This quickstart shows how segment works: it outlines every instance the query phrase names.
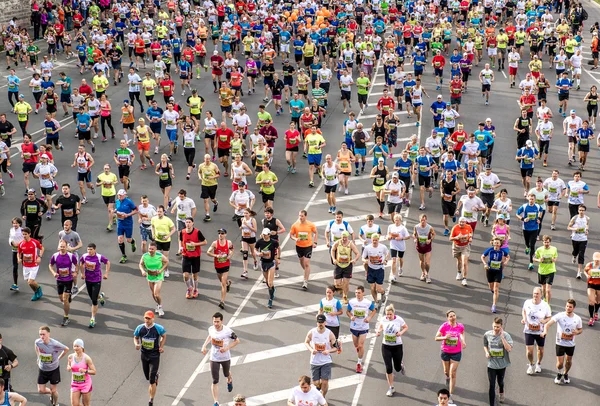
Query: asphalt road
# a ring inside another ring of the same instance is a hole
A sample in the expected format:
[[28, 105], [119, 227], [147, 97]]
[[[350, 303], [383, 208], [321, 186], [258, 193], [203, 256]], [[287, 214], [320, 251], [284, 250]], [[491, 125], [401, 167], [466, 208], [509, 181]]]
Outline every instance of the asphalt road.
[[[379, 339], [369, 338], [363, 375], [354, 373], [356, 358], [351, 343], [336, 357], [328, 400], [331, 405], [413, 405], [432, 404], [444, 381], [437, 343], [432, 340], [448, 308], [454, 308], [466, 329], [467, 345], [459, 371], [455, 400], [459, 405], [482, 405], [487, 403], [486, 362], [482, 348], [482, 334], [492, 327], [491, 296], [477, 256], [486, 248], [490, 230], [479, 225], [473, 245], [469, 286], [464, 288], [457, 282], [449, 244], [441, 235], [443, 229], [438, 201], [436, 197], [427, 203], [428, 219], [438, 233], [432, 254], [432, 285], [419, 282], [418, 260], [411, 246], [407, 251], [404, 277], [391, 287], [389, 298], [410, 328], [404, 339], [406, 375], [397, 377], [395, 398], [384, 397], [387, 387]], [[35, 392], [36, 363], [32, 345], [40, 325], [50, 325], [53, 337], [70, 346], [75, 338], [82, 338], [97, 367], [92, 403], [100, 405], [146, 404], [146, 385], [131, 337], [135, 327], [142, 322], [143, 312], [154, 307], [145, 281], [137, 269], [139, 250], [126, 265], [117, 264], [120, 256], [115, 235], [105, 231], [105, 206], [97, 193], [84, 208], [79, 228], [84, 244], [96, 242], [99, 252], [108, 257], [113, 265], [110, 278], [102, 284], [108, 304], [99, 311], [95, 330], [88, 329], [90, 303], [84, 291], [73, 300], [69, 327], [60, 328], [62, 309], [45, 262], [39, 278], [46, 296], [34, 304], [23, 281], [20, 294], [10, 292], [10, 250], [5, 243], [0, 248], [3, 261], [0, 329], [4, 344], [16, 352], [21, 363], [13, 378], [14, 386], [35, 405], [47, 404], [47, 398]], [[234, 393], [244, 393], [249, 399], [248, 405], [283, 405], [298, 376], [309, 373], [309, 355], [302, 344], [307, 331], [314, 325], [315, 308], [331, 280], [331, 266], [323, 243], [312, 257], [313, 276], [308, 293], [301, 290], [301, 271], [290, 243], [285, 238], [276, 302], [272, 310], [266, 308], [267, 293], [256, 271], [248, 281], [240, 279], [241, 265], [238, 253], [231, 275], [233, 284], [225, 312], [225, 322], [235, 330], [242, 342], [233, 352]], [[594, 374], [599, 360], [596, 328], [585, 328], [578, 340], [570, 387], [556, 386], [552, 381], [555, 372], [553, 345], [548, 346], [542, 374], [527, 377], [520, 308], [538, 282], [534, 272], [528, 272], [518, 223], [513, 221], [512, 259], [501, 287], [499, 313], [516, 343], [506, 381], [507, 404], [593, 404], [600, 387]], [[212, 405], [207, 359], [200, 352], [213, 313], [218, 310], [219, 288], [211, 261], [203, 258], [199, 299], [187, 301], [177, 259], [172, 260], [171, 277], [162, 287], [166, 316], [158, 322], [166, 326], [168, 338], [161, 364], [161, 378], [155, 405]], [[508, 87], [508, 80], [497, 72], [490, 107], [485, 107], [474, 80], [463, 100], [461, 121], [467, 130], [474, 130], [478, 122], [490, 116], [497, 128], [494, 170], [508, 189], [515, 208], [523, 202], [517, 165], [514, 160], [515, 146], [512, 124], [517, 116], [517, 91]], [[288, 230], [300, 209], [308, 209], [310, 220], [317, 223], [321, 239], [329, 216], [322, 187], [309, 190], [305, 160], [296, 175], [286, 173], [282, 145], [278, 145], [273, 171], [280, 177], [275, 204], [276, 215]], [[565, 300], [573, 296], [578, 302], [577, 314], [587, 321], [585, 283], [574, 278], [575, 270], [571, 264], [567, 211], [561, 207], [556, 231], [551, 233], [561, 256], [552, 301], [552, 312], [561, 311]], [[353, 176], [349, 196], [340, 198], [338, 208], [344, 211], [356, 231], [365, 221], [359, 217], [377, 211], [369, 178]], [[218, 195], [221, 205], [210, 224], [196, 223], [210, 242], [216, 238], [216, 229], [226, 227], [237, 249], [239, 238], [226, 203], [230, 193], [228, 182], [221, 180]], [[6, 180], [7, 195], [1, 198], [0, 220], [7, 234], [11, 218], [17, 215], [23, 189], [17, 156], [12, 169], [19, 175], [13, 180]], [[70, 165], [77, 144], [69, 118], [61, 135], [66, 151], [53, 154], [60, 172], [59, 182], [77, 183]], [[334, 92], [322, 130], [328, 142], [326, 152], [334, 154], [341, 139], [342, 107]], [[552, 142], [549, 168], [536, 168], [535, 175], [548, 177], [554, 167], [560, 170], [566, 182], [574, 169], [566, 166], [566, 141], [558, 134]], [[155, 174], [135, 170], [132, 175], [134, 185], [130, 195], [137, 204], [140, 194], [147, 194], [156, 206], [162, 201]], [[594, 196], [599, 187], [598, 149], [593, 148], [584, 178], [593, 192], [586, 200], [593, 230], [599, 219]], [[198, 181], [184, 179], [185, 163], [181, 154], [174, 158], [176, 176], [173, 189], [186, 188], [190, 197], [200, 204]], [[433, 124], [427, 112], [421, 128], [414, 127], [414, 121], [401, 114], [400, 140], [416, 132], [423, 144]], [[583, 113], [585, 89], [600, 81], [600, 75], [586, 71], [581, 92], [572, 91], [570, 105]], [[210, 79], [193, 80], [201, 95], [208, 101], [205, 110], [219, 111]], [[54, 251], [60, 224], [57, 218], [43, 224], [44, 241], [48, 254]], [[111, 157], [118, 140], [98, 144], [95, 156], [98, 168]], [[115, 110], [127, 96], [126, 85], [108, 89]], [[59, 388], [61, 404], [69, 398], [68, 376], [64, 360], [61, 365], [64, 381]], [[255, 119], [261, 93], [243, 98], [251, 117]], [[384, 85], [382, 72], [377, 77], [368, 103], [375, 104]], [[412, 207], [402, 211], [411, 229], [419, 213], [414, 197]], [[32, 117], [30, 128], [37, 140], [41, 138], [42, 115]], [[79, 75], [72, 60], [60, 66], [78, 83]], [[435, 98], [434, 78], [427, 72], [424, 77], [424, 88]], [[288, 116], [276, 117], [276, 126], [282, 133], [287, 127]], [[586, 260], [599, 248], [593, 231]], [[591, 23], [600, 17], [598, 7], [588, 7]], [[221, 403], [232, 400], [221, 380]], [[550, 91], [549, 106], [557, 113], [556, 92]], [[369, 108], [362, 121], [370, 126], [375, 108]], [[349, 340], [348, 319], [343, 317], [342, 336]], [[361, 272], [356, 272], [352, 286], [366, 283]], [[8, 101], [1, 100], [2, 111], [8, 111]], [[555, 76], [544, 62], [548, 78]], [[20, 68], [17, 75], [25, 79], [25, 72]], [[375, 222], [386, 227], [387, 219]]]

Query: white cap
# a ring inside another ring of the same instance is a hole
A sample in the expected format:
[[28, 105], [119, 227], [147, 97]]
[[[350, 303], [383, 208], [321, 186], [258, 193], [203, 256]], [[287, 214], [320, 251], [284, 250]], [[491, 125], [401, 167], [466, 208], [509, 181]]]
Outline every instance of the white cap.
[[527, 146], [531, 147], [533, 144], [531, 140], [527, 140], [526, 142], [526, 146]]
[[575, 108], [574, 110], [573, 108], [570, 112], [570, 114], [575, 114], [576, 112]]
[[271, 231], [269, 228], [264, 228], [261, 233], [263, 235], [270, 235]]
[[438, 93], [437, 98], [443, 98], [443, 97], [440, 93], [439, 95]]
[[126, 189], [120, 189], [117, 194], [118, 195], [125, 195], [128, 193], [124, 190]]
[[41, 158], [49, 159], [49, 156], [48, 155], [44, 153], [44, 154], [41, 155]]
[[82, 348], [84, 348], [84, 342], [83, 340], [78, 338], [79, 339], [74, 340], [73, 345], [73, 346], [77, 345], [81, 347]]

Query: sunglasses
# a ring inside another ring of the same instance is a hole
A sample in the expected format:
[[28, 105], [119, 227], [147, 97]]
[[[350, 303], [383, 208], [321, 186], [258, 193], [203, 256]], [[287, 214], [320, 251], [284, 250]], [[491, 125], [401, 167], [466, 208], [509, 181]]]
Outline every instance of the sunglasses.
[[220, 235], [224, 235], [227, 233], [221, 232], [217, 233]]

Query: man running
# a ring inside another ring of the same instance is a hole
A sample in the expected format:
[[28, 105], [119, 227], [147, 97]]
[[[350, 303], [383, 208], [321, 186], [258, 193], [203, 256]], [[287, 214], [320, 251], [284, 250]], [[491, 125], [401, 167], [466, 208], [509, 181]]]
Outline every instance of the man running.
[[23, 241], [20, 242], [18, 246], [18, 263], [23, 264], [23, 272], [24, 278], [34, 293], [31, 299], [33, 301], [39, 300], [43, 295], [41, 286], [35, 281], [39, 270], [39, 265], [43, 256], [45, 249], [39, 241], [31, 237], [31, 231], [28, 227], [24, 227], [21, 231], [23, 236]]
[[308, 288], [308, 282], [311, 270], [310, 263], [313, 248], [316, 248], [318, 240], [318, 235], [316, 226], [311, 222], [307, 220], [307, 211], [302, 209], [299, 213], [298, 219], [292, 226], [290, 230], [290, 238], [296, 242], [296, 250], [299, 260], [299, 261], [304, 273], [302, 288], [306, 291]]
[[350, 331], [352, 334], [352, 340], [358, 356], [356, 368], [356, 373], [362, 373], [362, 366], [364, 351], [364, 343], [369, 330], [369, 323], [376, 315], [376, 310], [373, 302], [363, 297], [365, 290], [363, 286], [357, 286], [355, 292], [355, 298], [349, 300], [347, 307], [346, 314], [350, 319]]
[[[37, 362], [39, 370], [37, 379], [38, 393], [43, 394], [50, 395], [50, 401], [53, 406], [58, 406], [58, 394], [57, 387], [61, 380], [60, 371], [60, 360], [69, 352], [69, 348], [58, 341], [54, 339], [50, 338], [50, 329], [47, 325], [39, 328], [39, 337], [35, 342], [35, 349], [37, 358]], [[46, 386], [49, 381], [50, 389]]]
[[214, 267], [221, 285], [221, 292], [220, 301], [218, 305], [221, 309], [225, 309], [225, 301], [226, 293], [230, 291], [231, 282], [228, 278], [231, 263], [230, 260], [234, 253], [233, 243], [227, 239], [227, 231], [223, 228], [218, 229], [218, 239], [212, 243], [206, 254], [214, 259]]
[[166, 342], [166, 331], [162, 325], [154, 324], [154, 313], [151, 311], [146, 311], [144, 315], [144, 323], [138, 326], [135, 330], [133, 339], [136, 351], [141, 351], [141, 359], [143, 371], [146, 379], [149, 383], [149, 406], [153, 406], [154, 398], [156, 394], [156, 389], [158, 382], [158, 372], [160, 361], [160, 356], [164, 351], [164, 346]]
[[[96, 244], [90, 242], [87, 247], [87, 253], [82, 255], [79, 259], [79, 272], [82, 280], [85, 280], [87, 292], [92, 302], [90, 323], [88, 328], [94, 328], [96, 325], [96, 316], [98, 309], [98, 302], [104, 307], [105, 301], [104, 292], [101, 292], [101, 283], [102, 279], [108, 279], [108, 275], [110, 271], [110, 261], [105, 257], [96, 252]], [[105, 266], [105, 272], [103, 275], [101, 267], [103, 263]]]
[[185, 219], [185, 229], [179, 231], [179, 251], [182, 257], [182, 271], [187, 289], [186, 294], [186, 299], [197, 298], [198, 294], [198, 276], [200, 269], [200, 261], [202, 246], [206, 245], [207, 241], [200, 230], [194, 227], [194, 220], [191, 216]]
[[[528, 361], [527, 375], [531, 375], [542, 372], [541, 363], [544, 353], [545, 337], [540, 336], [544, 330], [544, 326], [551, 318], [551, 310], [549, 304], [544, 300], [542, 300], [542, 288], [536, 286], [533, 290], [533, 297], [525, 301], [522, 310], [522, 318], [521, 322], [524, 326], [524, 330], [526, 350], [526, 354]], [[537, 361], [534, 365], [534, 355], [533, 353], [535, 344], [537, 347]]]
[[156, 303], [155, 313], [158, 313], [159, 317], [165, 316], [162, 304], [162, 299], [160, 294], [162, 283], [164, 280], [164, 273], [169, 261], [168, 258], [161, 253], [157, 252], [157, 243], [153, 241], [149, 245], [148, 252], [144, 253], [141, 258], [139, 264], [139, 268], [143, 277], [147, 277], [148, 283], [153, 299]]
[[135, 240], [132, 238], [133, 234], [133, 221], [132, 217], [138, 213], [138, 207], [127, 197], [127, 193], [124, 189], [120, 189], [117, 194], [117, 201], [115, 206], [115, 210], [117, 218], [117, 236], [119, 248], [122, 254], [122, 256], [119, 262], [123, 264], [127, 262], [127, 257], [125, 249], [125, 240], [130, 243], [132, 252], [136, 251], [136, 247]]
[[333, 362], [331, 354], [336, 352], [335, 347], [337, 340], [333, 332], [324, 326], [327, 319], [324, 314], [319, 314], [316, 319], [317, 323], [317, 327], [310, 330], [305, 339], [305, 346], [311, 354], [310, 365], [313, 385], [322, 392], [323, 398], [327, 394], [329, 382], [331, 378], [331, 373]]
[[279, 247], [279, 242], [276, 240], [271, 238], [271, 230], [267, 228], [264, 228], [261, 233], [261, 238], [255, 243], [255, 255], [260, 257], [260, 263], [263, 274], [263, 277], [267, 285], [269, 292], [269, 299], [267, 305], [268, 308], [272, 308], [272, 304], [274, 299], [275, 290], [274, 283], [274, 279], [275, 261]]

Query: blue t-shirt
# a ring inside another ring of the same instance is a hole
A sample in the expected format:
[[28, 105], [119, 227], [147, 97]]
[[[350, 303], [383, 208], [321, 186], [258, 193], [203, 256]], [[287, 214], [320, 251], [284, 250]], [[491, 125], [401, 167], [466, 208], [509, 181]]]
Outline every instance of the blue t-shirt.
[[501, 271], [503, 266], [502, 263], [503, 257], [508, 255], [507, 253], [501, 249], [496, 251], [492, 246], [484, 251], [483, 256], [489, 258], [487, 263], [490, 270], [495, 271]]
[[527, 218], [530, 220], [528, 222], [523, 221], [523, 230], [531, 231], [538, 230], [539, 226], [538, 221], [543, 211], [541, 207], [537, 204], [529, 205], [529, 203], [524, 204], [518, 209], [516, 214], [522, 217], [523, 219]]
[[91, 118], [89, 114], [85, 113], [79, 113], [77, 116], [77, 126], [80, 132], [81, 131], [89, 131], [90, 126], [91, 122]]
[[579, 145], [588, 146], [589, 146], [589, 138], [594, 135], [593, 134], [593, 130], [592, 129], [588, 127], [587, 129], [579, 128], [577, 131], [577, 137], [579, 138], [578, 143]]
[[8, 83], [8, 91], [11, 92], [18, 92], [19, 90], [20, 79], [16, 76], [14, 75], [10, 75], [7, 77]]
[[442, 112], [446, 109], [446, 105], [447, 103], [443, 101], [439, 102], [437, 100], [432, 103], [430, 107], [434, 112], [434, 117], [433, 115], [434, 120], [440, 120]]
[[[572, 82], [570, 79], [566, 78], [562, 78], [557, 80], [556, 84], [559, 88], [558, 91], [559, 94], [568, 94], [569, 90], [572, 86]], [[562, 87], [567, 87], [565, 88]]]
[[384, 166], [386, 161], [386, 156], [381, 152], [383, 151], [389, 154], [389, 150], [387, 145], [383, 144], [380, 146], [375, 145], [373, 152], [373, 166], [377, 166], [379, 157], [384, 159]]
[[[115, 207], [117, 212], [127, 214], [131, 213], [138, 208], [136, 206], [130, 198], [126, 198], [122, 200], [117, 199]], [[117, 219], [119, 225], [128, 226], [133, 226], [133, 216], [130, 216], [123, 219]]]
[[431, 176], [432, 171], [429, 169], [425, 170], [424, 168], [432, 166], [434, 162], [430, 155], [426, 155], [424, 156], [418, 156], [416, 160], [416, 162], [418, 166], [418, 172], [420, 176], [423, 176], [427, 177]]
[[407, 158], [406, 162], [401, 158], [396, 161], [396, 162], [394, 166], [400, 168], [397, 171], [400, 177], [404, 177], [405, 178], [410, 177], [410, 167], [414, 164], [411, 160]]
[[479, 149], [482, 151], [486, 151], [491, 144], [493, 144], [494, 140], [490, 133], [484, 130], [484, 131], [477, 130], [474, 132], [475, 136], [475, 140], [479, 145]]
[[[291, 116], [295, 118], [301, 116], [303, 112], [305, 105], [303, 101], [299, 99], [295, 100], [291, 99], [289, 103], [292, 110]], [[298, 110], [294, 109], [298, 107]]]
[[[162, 118], [163, 112], [162, 108], [159, 107], [155, 109], [151, 107], [146, 111], [147, 116], [151, 117], [150, 118], [150, 119], [157, 118]], [[157, 123], [152, 123], [151, 121], [151, 124], [155, 124]]]
[[160, 337], [166, 333], [165, 328], [161, 325], [155, 323], [150, 327], [148, 327], [144, 324], [139, 325], [134, 332], [134, 337], [139, 337], [141, 346], [141, 352], [148, 354], [157, 356], [159, 353]]
[[520, 156], [525, 158], [520, 160], [520, 169], [530, 169], [534, 167], [535, 156], [539, 154], [538, 150], [535, 148], [531, 148], [523, 147], [517, 151], [516, 157]]

